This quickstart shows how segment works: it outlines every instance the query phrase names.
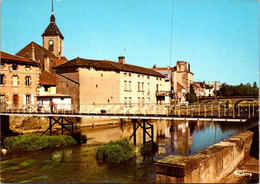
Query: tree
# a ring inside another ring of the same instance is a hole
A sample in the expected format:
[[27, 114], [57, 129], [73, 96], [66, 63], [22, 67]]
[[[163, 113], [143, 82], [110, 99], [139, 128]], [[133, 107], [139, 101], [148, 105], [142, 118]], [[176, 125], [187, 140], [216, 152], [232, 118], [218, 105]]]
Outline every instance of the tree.
[[195, 92], [193, 85], [191, 84], [190, 88], [190, 92], [186, 94], [186, 100], [190, 103], [197, 102], [198, 100], [198, 99]]

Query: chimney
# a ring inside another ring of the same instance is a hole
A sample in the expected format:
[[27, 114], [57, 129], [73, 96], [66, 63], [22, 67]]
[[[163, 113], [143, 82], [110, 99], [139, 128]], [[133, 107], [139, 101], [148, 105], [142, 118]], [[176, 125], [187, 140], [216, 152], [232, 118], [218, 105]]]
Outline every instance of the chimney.
[[190, 73], [190, 63], [188, 63], [188, 70]]
[[122, 64], [125, 64], [125, 57], [123, 56], [119, 56], [118, 58], [118, 62]]
[[31, 52], [31, 60], [35, 61], [35, 48], [33, 44], [32, 43]]

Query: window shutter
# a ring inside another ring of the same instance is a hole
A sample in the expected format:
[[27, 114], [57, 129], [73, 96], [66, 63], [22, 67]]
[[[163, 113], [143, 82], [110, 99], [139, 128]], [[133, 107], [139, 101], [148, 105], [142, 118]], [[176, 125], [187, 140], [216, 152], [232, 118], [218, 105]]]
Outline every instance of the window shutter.
[[12, 76], [11, 81], [11, 85], [13, 85], [13, 77], [15, 76]]
[[17, 95], [17, 104], [19, 104], [19, 95]]
[[6, 75], [4, 75], [3, 79], [4, 77], [3, 84], [4, 85], [6, 85]]
[[19, 87], [19, 76], [17, 74], [17, 84]]
[[32, 78], [33, 77], [29, 76], [29, 80], [30, 78], [29, 82], [29, 86], [33, 85], [32, 84]]
[[31, 103], [33, 106], [34, 102], [34, 95], [31, 95]]
[[23, 104], [26, 105], [26, 95], [23, 95]]

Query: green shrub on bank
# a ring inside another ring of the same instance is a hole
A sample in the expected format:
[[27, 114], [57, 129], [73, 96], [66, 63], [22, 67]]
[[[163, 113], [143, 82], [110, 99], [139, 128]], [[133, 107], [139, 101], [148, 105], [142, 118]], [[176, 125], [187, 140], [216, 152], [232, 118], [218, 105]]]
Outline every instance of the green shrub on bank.
[[121, 140], [114, 141], [110, 141], [108, 144], [99, 147], [96, 153], [96, 159], [101, 160], [103, 160], [109, 163], [119, 163], [127, 160], [135, 155], [135, 148], [133, 144], [131, 144], [129, 140], [125, 139], [121, 139]]
[[4, 142], [4, 147], [8, 150], [38, 150], [46, 148], [56, 147], [65, 146], [78, 143], [72, 137], [68, 135], [52, 136], [42, 136], [39, 134], [29, 134], [27, 135], [21, 135], [9, 137], [6, 138]]

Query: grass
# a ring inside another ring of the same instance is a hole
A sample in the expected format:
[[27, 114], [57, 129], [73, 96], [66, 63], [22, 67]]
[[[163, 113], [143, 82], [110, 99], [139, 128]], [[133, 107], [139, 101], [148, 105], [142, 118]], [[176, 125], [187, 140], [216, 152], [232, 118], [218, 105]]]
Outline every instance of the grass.
[[49, 148], [56, 147], [65, 146], [78, 143], [73, 139], [73, 137], [67, 135], [51, 136], [42, 136], [39, 134], [29, 134], [27, 135], [20, 135], [16, 136], [8, 137], [4, 140], [4, 147], [8, 150], [22, 150], [27, 151], [44, 149], [45, 148]]
[[112, 141], [111, 141], [107, 144], [98, 148], [96, 154], [96, 159], [106, 161], [104, 162], [113, 163], [119, 163], [125, 161], [129, 159], [135, 155], [135, 149], [134, 145], [130, 143], [131, 142], [126, 139], [120, 139], [122, 140]]

